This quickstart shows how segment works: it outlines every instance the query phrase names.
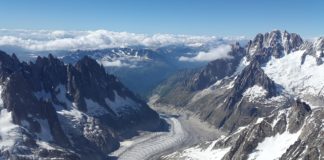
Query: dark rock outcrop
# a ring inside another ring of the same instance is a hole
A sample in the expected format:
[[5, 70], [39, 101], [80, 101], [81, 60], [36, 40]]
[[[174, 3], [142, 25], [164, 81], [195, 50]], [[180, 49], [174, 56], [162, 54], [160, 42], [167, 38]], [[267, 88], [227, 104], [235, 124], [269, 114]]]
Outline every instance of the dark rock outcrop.
[[289, 115], [288, 116], [289, 119], [291, 119], [291, 121], [289, 121], [289, 129], [288, 127], [289, 132], [294, 133], [298, 131], [302, 126], [304, 124], [305, 118], [311, 114], [311, 110], [310, 106], [303, 102], [299, 99], [297, 99], [295, 103], [291, 109], [291, 111]]

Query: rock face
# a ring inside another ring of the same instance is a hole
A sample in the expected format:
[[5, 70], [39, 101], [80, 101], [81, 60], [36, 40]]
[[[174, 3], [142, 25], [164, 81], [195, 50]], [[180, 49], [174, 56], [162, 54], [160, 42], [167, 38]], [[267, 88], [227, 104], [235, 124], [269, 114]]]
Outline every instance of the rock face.
[[[239, 121], [241, 121], [239, 117], [246, 116], [246, 118], [250, 117], [250, 118], [258, 116], [258, 112], [263, 112], [262, 109], [258, 109], [256, 106], [251, 108], [250, 104], [243, 104], [241, 100], [242, 100], [245, 92], [250, 88], [255, 86], [259, 86], [260, 88], [264, 89], [265, 93], [264, 98], [268, 98], [275, 97], [278, 93], [276, 85], [263, 71], [260, 66], [259, 62], [256, 60], [252, 60], [250, 64], [233, 80], [233, 86], [227, 95], [226, 94], [227, 98], [225, 98], [224, 103], [218, 104], [219, 107], [214, 111], [208, 114], [208, 117], [206, 117], [206, 120], [210, 120], [214, 124], [219, 127], [224, 127], [227, 129], [233, 130], [237, 128], [236, 127], [241, 125]], [[249, 114], [245, 115], [243, 111], [248, 111]]]
[[231, 92], [229, 97], [226, 101], [226, 107], [230, 107], [234, 105], [236, 103], [242, 98], [244, 91], [245, 91], [249, 88], [255, 86], [253, 85], [257, 85], [263, 88], [267, 91], [265, 97], [269, 98], [273, 97], [277, 95], [277, 90], [276, 85], [264, 72], [261, 68], [260, 64], [256, 58], [251, 61], [251, 63], [246, 67], [245, 67], [241, 74], [237, 76], [237, 77], [234, 82], [234, 86]]
[[44, 159], [51, 158], [74, 159], [102, 159], [107, 158], [107, 154], [119, 147], [119, 140], [136, 133], [136, 129], [154, 129], [160, 122], [158, 114], [149, 108], [146, 103], [138, 98], [126, 88], [113, 76], [105, 73], [105, 69], [95, 61], [88, 57], [84, 57], [74, 65], [66, 65], [61, 61], [55, 58], [51, 55], [47, 58], [38, 57], [34, 63], [20, 62], [14, 55], [10, 56], [3, 52], [0, 52], [0, 59], [1, 65], [0, 70], [1, 98], [2, 102], [1, 106], [0, 123], [5, 123], [8, 127], [6, 132], [0, 132], [0, 158], [9, 159]]

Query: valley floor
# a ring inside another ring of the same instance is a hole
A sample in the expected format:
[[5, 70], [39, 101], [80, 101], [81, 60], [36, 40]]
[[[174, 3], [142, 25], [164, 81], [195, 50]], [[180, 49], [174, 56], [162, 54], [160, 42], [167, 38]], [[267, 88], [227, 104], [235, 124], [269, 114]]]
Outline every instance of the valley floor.
[[[176, 111], [168, 110], [168, 112], [163, 111], [163, 107], [153, 108], [159, 111], [161, 117], [170, 125], [169, 131], [163, 132], [148, 132], [142, 133], [138, 136], [132, 138], [121, 142], [121, 147], [117, 150], [109, 155], [112, 157], [119, 157], [115, 159], [126, 160], [134, 160], [155, 159], [159, 159], [160, 156], [174, 152], [174, 151], [184, 149], [199, 143], [217, 138], [223, 134], [219, 131], [201, 122], [194, 118], [189, 118], [188, 113]], [[177, 113], [176, 115], [173, 113]]]

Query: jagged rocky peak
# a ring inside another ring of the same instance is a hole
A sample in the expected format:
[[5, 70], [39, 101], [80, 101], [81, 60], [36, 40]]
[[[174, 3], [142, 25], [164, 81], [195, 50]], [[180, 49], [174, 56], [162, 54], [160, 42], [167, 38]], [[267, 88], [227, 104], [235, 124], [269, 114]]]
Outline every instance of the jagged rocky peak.
[[288, 53], [292, 52], [296, 50], [302, 45], [304, 41], [302, 41], [304, 40], [300, 37], [301, 36], [295, 33], [289, 33], [286, 31], [284, 31], [283, 39], [283, 43], [285, 50], [286, 53]]
[[[207, 96], [211, 96], [215, 95], [215, 98], [210, 98], [210, 101], [203, 98], [189, 105], [190, 108], [192, 106], [196, 108], [201, 107], [197, 112], [201, 113], [201, 118], [209, 122], [217, 127], [227, 131], [231, 132], [240, 127], [248, 124], [257, 117], [270, 114], [272, 110], [278, 107], [277, 105], [270, 106], [264, 107], [268, 104], [261, 103], [255, 99], [251, 100], [245, 96], [247, 91], [253, 97], [261, 96], [264, 98], [263, 101], [271, 101], [270, 99], [279, 95], [279, 91], [275, 82], [270, 79], [264, 72], [261, 67], [259, 60], [255, 57], [250, 63], [250, 64], [243, 69], [243, 71], [231, 79], [231, 80], [226, 87], [221, 87], [217, 88], [218, 93], [212, 93]], [[206, 112], [200, 112], [201, 110]], [[226, 91], [223, 89], [226, 88]]]
[[252, 56], [258, 54], [262, 55], [266, 55], [270, 56], [271, 55], [277, 58], [281, 57], [285, 53], [289, 54], [290, 53], [296, 50], [303, 44], [303, 40], [298, 34], [294, 33], [290, 33], [286, 31], [274, 30], [274, 31], [263, 34], [259, 33], [253, 40], [249, 42], [247, 47], [247, 51], [251, 57]]
[[323, 50], [324, 48], [324, 37], [320, 37], [316, 39], [314, 43], [315, 45], [317, 50]]
[[236, 43], [231, 45], [231, 51], [227, 54], [231, 56], [230, 58], [219, 59], [209, 62], [206, 67], [196, 74], [193, 77], [189, 82], [189, 86], [193, 91], [200, 90], [201, 90], [211, 85], [216, 82], [216, 81], [224, 78], [224, 77], [232, 75], [236, 70], [241, 60], [245, 55], [245, 51], [243, 47], [241, 47], [239, 43]]
[[77, 70], [79, 70], [81, 72], [100, 72], [97, 74], [101, 74], [105, 75], [105, 71], [103, 67], [104, 66], [101, 66], [93, 59], [87, 56], [84, 56], [82, 59], [77, 62], [75, 66]]
[[238, 99], [240, 98], [245, 90], [256, 85], [258, 85], [267, 91], [265, 96], [268, 98], [275, 96], [278, 94], [277, 87], [274, 81], [273, 81], [266, 75], [262, 69], [257, 55], [250, 63], [246, 68], [244, 68], [241, 74], [237, 76], [235, 80], [231, 98]]
[[314, 47], [316, 52], [316, 57], [320, 58], [324, 58], [324, 37], [319, 37], [321, 38], [316, 39], [314, 43]]
[[20, 63], [18, 59], [14, 53], [12, 56], [10, 56], [4, 52], [0, 50], [0, 81], [3, 82], [11, 73], [15, 71], [19, 68], [20, 68]]
[[[265, 98], [270, 98], [278, 95], [277, 87], [274, 81], [271, 80], [263, 71], [260, 66], [260, 63], [255, 59], [240, 73], [242, 74], [238, 75], [234, 81], [233, 87], [231, 88], [228, 96], [224, 100], [222, 106], [225, 109], [221, 112], [225, 112], [224, 113], [214, 118], [213, 123], [214, 123], [226, 130], [234, 130], [239, 126], [244, 125], [244, 122], [241, 122], [236, 118], [245, 116], [246, 119], [252, 119], [256, 116], [260, 116], [257, 111], [264, 109], [261, 107], [257, 109], [252, 107], [254, 105], [245, 105], [241, 103], [244, 93], [249, 89], [255, 87], [262, 88], [265, 92]], [[245, 112], [240, 112], [243, 110]], [[241, 110], [239, 113], [238, 110]]]
[[323, 64], [324, 56], [324, 37], [320, 37], [312, 41], [307, 41], [301, 46], [301, 50], [303, 50], [304, 51], [302, 56], [301, 59], [301, 64], [303, 64], [307, 55], [312, 56], [317, 59], [316, 60], [317, 65], [319, 65]]

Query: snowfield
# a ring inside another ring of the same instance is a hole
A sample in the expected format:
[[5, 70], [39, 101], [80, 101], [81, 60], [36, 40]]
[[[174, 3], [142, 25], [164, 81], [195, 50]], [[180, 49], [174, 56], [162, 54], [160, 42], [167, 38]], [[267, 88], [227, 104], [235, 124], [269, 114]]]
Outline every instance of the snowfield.
[[[317, 66], [316, 59], [314, 56], [307, 55], [303, 64], [302, 63], [302, 57], [305, 51], [296, 51], [286, 55], [280, 58], [276, 58], [272, 57], [270, 61], [262, 68], [267, 75], [273, 80], [280, 85], [284, 87], [285, 90], [292, 94], [296, 96], [300, 96], [302, 98], [307, 98], [308, 95], [322, 97], [324, 96], [324, 74], [322, 74], [324, 70], [324, 64], [318, 65]], [[315, 106], [319, 104], [311, 104]]]
[[248, 97], [249, 101], [254, 101], [254, 100], [262, 98], [266, 96], [267, 92], [263, 87], [258, 85], [254, 85], [254, 86], [247, 89], [243, 94], [243, 96]]
[[230, 150], [230, 147], [218, 149], [213, 149], [214, 145], [215, 145], [217, 141], [218, 140], [214, 141], [205, 149], [201, 148], [200, 146], [192, 147], [194, 148], [189, 148], [183, 151], [183, 153], [179, 156], [178, 154], [180, 153], [176, 152], [170, 155], [168, 155], [162, 158], [169, 159], [177, 159], [196, 160], [221, 160], [226, 153]]
[[279, 159], [294, 142], [297, 141], [301, 131], [292, 134], [287, 131], [281, 134], [278, 134], [272, 137], [269, 137], [265, 138], [263, 142], [259, 143], [257, 147], [254, 152], [250, 154], [248, 160], [272, 160]]

